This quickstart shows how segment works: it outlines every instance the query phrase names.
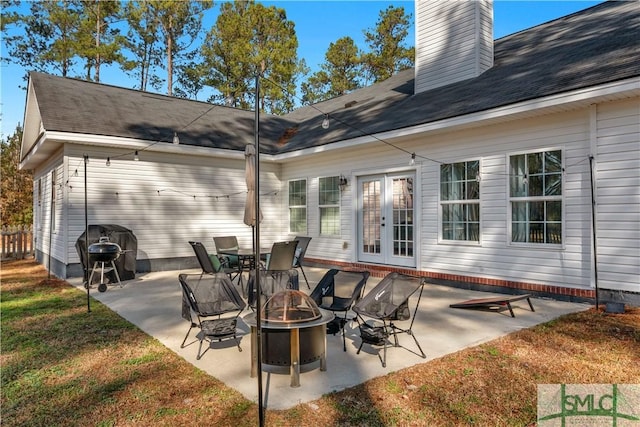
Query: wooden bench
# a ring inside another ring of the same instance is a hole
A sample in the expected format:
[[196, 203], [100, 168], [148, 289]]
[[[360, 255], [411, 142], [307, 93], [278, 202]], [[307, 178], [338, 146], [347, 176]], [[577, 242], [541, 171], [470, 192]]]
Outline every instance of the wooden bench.
[[535, 312], [534, 308], [530, 300], [530, 294], [521, 294], [523, 295], [503, 296], [477, 299], [473, 299], [449, 305], [452, 308], [484, 308], [492, 310], [501, 311], [508, 309], [512, 317], [515, 317], [511, 304], [513, 302], [526, 299], [532, 312]]

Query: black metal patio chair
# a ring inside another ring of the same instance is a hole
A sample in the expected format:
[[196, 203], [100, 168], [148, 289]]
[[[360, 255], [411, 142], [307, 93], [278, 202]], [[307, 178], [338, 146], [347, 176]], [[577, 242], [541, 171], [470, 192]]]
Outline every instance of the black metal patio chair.
[[237, 335], [237, 323], [238, 317], [246, 305], [228, 276], [223, 273], [216, 273], [212, 275], [180, 274], [179, 281], [182, 291], [182, 317], [191, 324], [181, 345], [183, 349], [190, 333], [193, 328], [198, 328], [202, 331], [198, 335], [199, 345], [197, 356], [198, 361], [202, 356], [202, 343], [206, 340], [219, 342], [224, 340], [233, 338], [236, 342], [238, 349], [242, 351]]
[[[346, 336], [344, 328], [347, 322], [347, 316], [353, 305], [361, 298], [364, 293], [367, 280], [371, 274], [367, 271], [347, 271], [336, 269], [331, 269], [325, 274], [311, 293], [310, 296], [320, 308], [326, 309], [334, 312], [335, 316], [334, 320], [327, 325], [327, 332], [334, 334], [338, 332], [342, 332], [343, 342], [343, 349], [346, 353]], [[337, 314], [343, 313], [342, 317]]]
[[232, 281], [240, 275], [240, 270], [238, 266], [229, 268], [227, 259], [222, 260], [215, 254], [210, 254], [201, 242], [189, 241], [189, 243], [192, 247], [202, 270], [202, 275], [207, 274], [211, 275], [220, 272], [227, 274]]
[[296, 236], [293, 240], [297, 242], [297, 246], [295, 251], [293, 263], [293, 267], [300, 270], [302, 273], [308, 288], [311, 289], [305, 273], [303, 267], [303, 262], [310, 242], [312, 238], [305, 236]]
[[[405, 347], [402, 347], [424, 358], [426, 356], [412, 330], [413, 323], [420, 303], [422, 291], [426, 282], [425, 278], [416, 277], [393, 272], [386, 275], [379, 283], [354, 305], [353, 310], [357, 315], [360, 334], [362, 341], [358, 349], [357, 355], [365, 343], [374, 346], [383, 346], [383, 357], [381, 357], [382, 366], [386, 368], [386, 353], [392, 336], [394, 347], [401, 347], [398, 340], [398, 333], [406, 333], [413, 338], [418, 349], [419, 354]], [[400, 328], [395, 322], [411, 320], [407, 328]], [[413, 311], [410, 306], [410, 297], [417, 293], [417, 297]]]

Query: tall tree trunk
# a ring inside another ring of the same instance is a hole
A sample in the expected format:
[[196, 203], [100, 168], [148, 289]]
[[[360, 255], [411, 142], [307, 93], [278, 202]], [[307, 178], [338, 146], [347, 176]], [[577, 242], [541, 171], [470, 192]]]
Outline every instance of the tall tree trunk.
[[172, 68], [173, 70], [172, 57], [173, 44], [172, 35], [173, 31], [172, 20], [172, 16], [169, 19], [169, 28], [167, 32], [167, 58], [168, 90], [168, 95], [172, 97]]
[[100, 83], [100, 63], [101, 57], [100, 59], [101, 26], [101, 18], [100, 1], [98, 1], [97, 4], [96, 28], [96, 52], [95, 75], [95, 81]]

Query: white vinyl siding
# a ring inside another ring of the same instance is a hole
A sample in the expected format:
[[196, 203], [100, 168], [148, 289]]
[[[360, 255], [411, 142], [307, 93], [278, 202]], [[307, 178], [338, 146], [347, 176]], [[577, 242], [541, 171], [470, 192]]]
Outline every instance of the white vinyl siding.
[[476, 77], [493, 66], [493, 15], [491, 1], [436, 1], [416, 1], [416, 62], [415, 92], [417, 93], [467, 79]]
[[[486, 277], [510, 281], [590, 289], [591, 261], [585, 243], [590, 241], [590, 200], [584, 179], [589, 174], [589, 115], [586, 109], [575, 111], [463, 130], [421, 135], [402, 141], [407, 152], [416, 152], [416, 249], [418, 270], [475, 277]], [[563, 193], [566, 225], [563, 245], [546, 245], [542, 248], [510, 244], [509, 218], [509, 155], [537, 151], [549, 147], [562, 149], [565, 168]], [[290, 179], [303, 174], [321, 176], [331, 174], [351, 176], [350, 184], [341, 194], [343, 239], [323, 239], [313, 227], [308, 232], [315, 237], [308, 256], [321, 259], [357, 261], [357, 218], [356, 177], [407, 169], [411, 156], [385, 144], [372, 144], [319, 153], [293, 160], [283, 165], [283, 178]], [[478, 159], [481, 167], [480, 201], [481, 244], [442, 244], [440, 216], [440, 164], [461, 162]], [[309, 180], [309, 195], [317, 193], [317, 180]], [[317, 211], [317, 200], [309, 199], [310, 214]], [[309, 217], [310, 228], [318, 219]], [[433, 162], [423, 157], [439, 161]]]
[[640, 102], [636, 99], [623, 102], [597, 105], [597, 147], [594, 157], [596, 205], [598, 279], [600, 288], [640, 292], [640, 129]]
[[58, 217], [56, 214], [56, 206], [59, 206], [57, 202], [57, 195], [60, 194], [57, 190], [58, 190], [57, 176], [56, 169], [51, 170], [51, 227], [53, 232], [55, 232], [57, 228], [57, 223], [56, 221]]
[[64, 171], [61, 152], [51, 157], [42, 167], [34, 172], [34, 182], [37, 181], [38, 196], [33, 199], [34, 211], [34, 233], [35, 249], [41, 253], [43, 265], [49, 268], [49, 255], [51, 255], [52, 263], [56, 259], [65, 262], [66, 258], [66, 203], [64, 203]]
[[[67, 185], [69, 225], [67, 248], [70, 263], [78, 263], [79, 259], [74, 246], [77, 239], [84, 231], [84, 179], [81, 165], [78, 176], [74, 176], [74, 166], [82, 163], [82, 153], [89, 153], [87, 190], [88, 224], [116, 224], [130, 229], [137, 238], [137, 260], [193, 257], [193, 251], [188, 241], [200, 241], [213, 253], [213, 236], [236, 235], [242, 248], [252, 248], [252, 229], [242, 222], [246, 197], [245, 158], [232, 159], [216, 157], [168, 154], [146, 151], [139, 151], [140, 161], [133, 161], [133, 151], [109, 151], [89, 150], [85, 147], [71, 146], [69, 150], [69, 181]], [[261, 245], [268, 246], [273, 242], [282, 239], [284, 223], [281, 214], [281, 184], [277, 174], [279, 167], [265, 161], [260, 168], [260, 207], [264, 217], [261, 223]], [[110, 156], [110, 166], [106, 166], [106, 156]]]

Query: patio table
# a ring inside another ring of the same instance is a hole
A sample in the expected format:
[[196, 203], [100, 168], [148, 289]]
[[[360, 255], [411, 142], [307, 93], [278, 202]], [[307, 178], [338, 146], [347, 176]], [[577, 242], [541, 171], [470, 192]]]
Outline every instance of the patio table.
[[[218, 251], [218, 255], [227, 256], [237, 256], [238, 258], [239, 268], [240, 272], [239, 277], [239, 285], [242, 289], [243, 281], [243, 274], [245, 271], [248, 272], [255, 268], [255, 251], [251, 249], [241, 249], [234, 250], [226, 250]], [[265, 260], [267, 256], [270, 252], [270, 248], [268, 249], [260, 249], [260, 259]]]

